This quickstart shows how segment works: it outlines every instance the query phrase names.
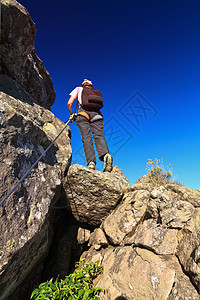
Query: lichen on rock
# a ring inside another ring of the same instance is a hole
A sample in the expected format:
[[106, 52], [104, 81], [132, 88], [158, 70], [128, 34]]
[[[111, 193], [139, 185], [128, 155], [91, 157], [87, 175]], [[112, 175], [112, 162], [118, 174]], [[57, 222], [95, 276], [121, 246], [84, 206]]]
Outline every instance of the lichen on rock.
[[[1, 287], [1, 292], [5, 297], [14, 291], [14, 290], [40, 261], [46, 256], [51, 242], [52, 232], [51, 226], [52, 220], [51, 207], [59, 198], [61, 194], [61, 188], [63, 173], [68, 166], [71, 156], [71, 149], [68, 128], [65, 135], [52, 146], [48, 152], [22, 183], [6, 201], [0, 208], [0, 214], [1, 218], [0, 223], [1, 238], [0, 249], [1, 260], [0, 269], [1, 269], [0, 282], [4, 283]], [[26, 105], [21, 101], [1, 92], [0, 95], [0, 105], [1, 109], [0, 116], [1, 121], [0, 134], [0, 147], [1, 151], [0, 162], [1, 168], [0, 179], [2, 184], [0, 188], [1, 200], [9, 193], [14, 186], [44, 151], [59, 132], [63, 128], [64, 124], [60, 121], [48, 110], [34, 103]], [[49, 131], [44, 129], [44, 124], [51, 124], [55, 129], [49, 135]]]

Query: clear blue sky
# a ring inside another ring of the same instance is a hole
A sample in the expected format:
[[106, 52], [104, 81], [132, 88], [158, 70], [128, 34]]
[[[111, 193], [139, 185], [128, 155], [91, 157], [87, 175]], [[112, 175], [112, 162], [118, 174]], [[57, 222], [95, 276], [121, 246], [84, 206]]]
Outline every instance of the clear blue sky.
[[[148, 158], [163, 158], [165, 165], [172, 164], [174, 176], [184, 184], [193, 188], [200, 189], [200, 62], [200, 0], [179, 0], [157, 1], [141, 0], [107, 1], [103, 0], [75, 1], [20, 0], [19, 2], [27, 8], [37, 28], [36, 49], [38, 55], [49, 72], [52, 79], [56, 93], [56, 100], [51, 111], [64, 122], [68, 119], [67, 103], [68, 99], [68, 94], [86, 78], [92, 80], [95, 88], [100, 89], [104, 97], [105, 105], [102, 111], [104, 115], [105, 127], [105, 134], [110, 150], [114, 157], [114, 165], [118, 165], [132, 184], [141, 176], [146, 174], [146, 165]], [[72, 136], [73, 161], [85, 165], [81, 139], [76, 124], [71, 124]], [[102, 171], [102, 164], [98, 163], [98, 168]]]

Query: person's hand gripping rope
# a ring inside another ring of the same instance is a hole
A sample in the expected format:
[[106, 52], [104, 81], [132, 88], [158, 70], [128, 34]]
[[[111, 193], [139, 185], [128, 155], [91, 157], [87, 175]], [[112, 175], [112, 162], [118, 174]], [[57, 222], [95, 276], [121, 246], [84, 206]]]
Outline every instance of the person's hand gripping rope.
[[78, 113], [74, 113], [69, 115], [69, 120], [67, 120], [71, 123], [76, 120], [77, 114]]

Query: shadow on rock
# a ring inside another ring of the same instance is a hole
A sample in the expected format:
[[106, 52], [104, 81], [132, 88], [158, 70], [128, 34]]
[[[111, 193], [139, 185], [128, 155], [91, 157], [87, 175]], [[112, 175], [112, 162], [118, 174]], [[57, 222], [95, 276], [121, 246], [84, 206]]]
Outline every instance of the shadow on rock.
[[38, 104], [39, 104], [35, 99], [31, 98], [31, 97], [15, 80], [11, 78], [6, 74], [0, 74], [0, 91], [14, 98], [33, 106], [34, 102]]

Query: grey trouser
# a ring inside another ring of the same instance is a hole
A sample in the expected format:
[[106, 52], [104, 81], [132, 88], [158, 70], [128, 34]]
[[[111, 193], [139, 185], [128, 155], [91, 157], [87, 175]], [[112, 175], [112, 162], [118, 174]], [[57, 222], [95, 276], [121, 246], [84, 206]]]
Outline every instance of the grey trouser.
[[[97, 152], [98, 156], [101, 161], [103, 161], [103, 158], [106, 153], [110, 153], [105, 139], [103, 135], [103, 127], [104, 127], [102, 115], [92, 112], [85, 111], [90, 117], [90, 121], [85, 117], [81, 115], [78, 115], [76, 121], [78, 127], [80, 131], [84, 149], [84, 151], [86, 158], [87, 165], [92, 161], [96, 162], [94, 147], [93, 145], [91, 133], [92, 132]], [[95, 116], [96, 119], [97, 120], [92, 120]], [[83, 111], [83, 109], [79, 109], [79, 111]], [[98, 114], [99, 120], [97, 117]]]

